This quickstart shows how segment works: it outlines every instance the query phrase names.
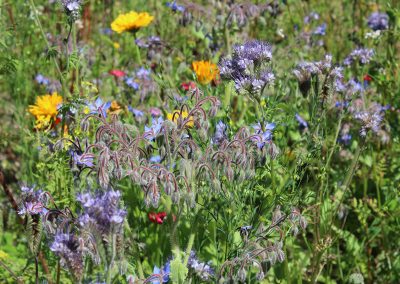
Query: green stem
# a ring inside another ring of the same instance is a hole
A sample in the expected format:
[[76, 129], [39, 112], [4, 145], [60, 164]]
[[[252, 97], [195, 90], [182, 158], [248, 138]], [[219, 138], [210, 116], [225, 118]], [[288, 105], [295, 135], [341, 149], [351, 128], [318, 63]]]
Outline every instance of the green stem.
[[[34, 0], [30, 0], [31, 9], [32, 9], [34, 15], [34, 19], [36, 24], [39, 28], [43, 39], [45, 41], [46, 45], [49, 50], [51, 49], [51, 46], [44, 32], [43, 28], [39, 19], [36, 7], [34, 3]], [[56, 67], [57, 72], [59, 75], [63, 88], [64, 92], [65, 90], [65, 86], [64, 77], [62, 73], [59, 65], [55, 57], [52, 57], [54, 63]]]

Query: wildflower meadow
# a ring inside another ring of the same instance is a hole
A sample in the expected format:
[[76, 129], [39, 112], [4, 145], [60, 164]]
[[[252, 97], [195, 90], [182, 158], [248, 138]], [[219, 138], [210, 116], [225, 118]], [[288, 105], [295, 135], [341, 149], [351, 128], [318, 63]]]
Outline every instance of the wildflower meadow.
[[400, 0], [251, 0], [0, 0], [0, 283], [94, 284], [99, 283], [179, 283], [400, 283]]

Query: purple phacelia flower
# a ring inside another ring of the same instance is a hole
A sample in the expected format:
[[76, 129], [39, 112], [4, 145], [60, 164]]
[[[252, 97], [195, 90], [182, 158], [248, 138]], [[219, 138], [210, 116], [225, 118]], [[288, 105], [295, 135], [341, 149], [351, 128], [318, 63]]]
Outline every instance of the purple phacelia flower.
[[227, 139], [227, 133], [226, 135], [227, 125], [221, 121], [219, 121], [216, 126], [215, 134], [212, 140], [212, 142], [216, 144], [216, 145], [220, 145], [223, 141]]
[[73, 275], [79, 282], [83, 276], [84, 266], [84, 251], [83, 240], [72, 234], [67, 234], [60, 233], [56, 234], [53, 242], [50, 247], [51, 252], [52, 251], [60, 257], [62, 266], [66, 267]]
[[236, 45], [233, 47], [234, 51], [234, 56], [235, 56], [242, 59], [247, 59], [252, 61], [256, 63], [260, 63], [263, 61], [270, 61], [272, 58], [272, 49], [271, 45], [265, 42], [257, 40], [252, 40], [247, 42], [242, 45]]
[[385, 13], [378, 12], [374, 12], [369, 16], [368, 21], [368, 25], [372, 30], [376, 31], [380, 30], [384, 30], [388, 29], [389, 25], [389, 16]]
[[48, 210], [45, 208], [49, 200], [49, 194], [46, 192], [44, 192], [40, 189], [37, 190], [33, 187], [25, 186], [21, 186], [22, 196], [21, 194], [22, 200], [22, 205], [19, 209], [18, 214], [23, 215], [27, 214], [34, 215], [40, 214], [42, 215], [46, 214]]
[[101, 235], [107, 235], [112, 232], [116, 231], [117, 228], [121, 228], [123, 222], [126, 215], [126, 211], [120, 207], [120, 199], [121, 195], [119, 191], [115, 191], [111, 189], [105, 192], [99, 192], [95, 194], [89, 193], [85, 193], [77, 195], [77, 200], [82, 204], [83, 211], [79, 218], [79, 223], [81, 227], [90, 228]]
[[355, 62], [357, 62], [364, 65], [365, 64], [369, 63], [372, 59], [374, 55], [374, 50], [372, 49], [363, 48], [359, 48], [354, 50], [345, 58], [344, 63], [344, 65], [350, 65]]

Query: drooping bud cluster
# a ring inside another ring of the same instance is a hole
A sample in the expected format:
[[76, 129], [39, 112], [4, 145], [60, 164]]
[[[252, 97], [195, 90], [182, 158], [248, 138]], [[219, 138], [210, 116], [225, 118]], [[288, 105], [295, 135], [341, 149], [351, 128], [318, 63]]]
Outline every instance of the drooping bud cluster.
[[277, 262], [283, 262], [285, 259], [285, 254], [283, 250], [283, 239], [286, 235], [285, 231], [290, 231], [296, 234], [299, 232], [299, 227], [304, 230], [307, 226], [307, 222], [305, 217], [300, 212], [297, 208], [292, 208], [291, 212], [287, 215], [282, 212], [278, 205], [272, 213], [271, 223], [266, 229], [262, 224], [255, 233], [252, 230], [252, 226], [244, 226], [239, 228], [241, 234], [244, 239], [244, 244], [239, 254], [236, 258], [227, 261], [221, 266], [220, 277], [225, 277], [236, 282], [246, 282], [248, 270], [250, 272], [253, 268], [258, 270], [257, 276], [257, 280], [261, 281], [267, 272], [264, 265], [267, 261], [270, 267]]

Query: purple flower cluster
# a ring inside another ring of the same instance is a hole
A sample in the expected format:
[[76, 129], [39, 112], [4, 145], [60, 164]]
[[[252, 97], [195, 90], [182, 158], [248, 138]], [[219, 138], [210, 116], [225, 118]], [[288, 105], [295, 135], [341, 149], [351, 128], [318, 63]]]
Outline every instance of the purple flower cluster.
[[387, 14], [385, 13], [378, 12], [374, 12], [369, 16], [368, 21], [368, 25], [372, 30], [376, 31], [380, 30], [384, 30], [388, 29], [389, 25], [389, 18]]
[[363, 48], [359, 48], [355, 49], [346, 57], [343, 64], [348, 66], [354, 63], [355, 62], [357, 62], [364, 65], [365, 64], [369, 63], [372, 59], [374, 55], [374, 50], [372, 49]]
[[131, 76], [126, 76], [125, 79], [125, 83], [131, 88], [139, 92], [141, 100], [142, 101], [151, 93], [155, 92], [157, 86], [151, 77], [151, 72], [150, 70], [143, 67], [141, 67]]
[[226, 133], [227, 129], [227, 125], [221, 121], [219, 121], [216, 126], [216, 128], [214, 136], [212, 140], [213, 143], [217, 145], [220, 145], [223, 141], [227, 139], [227, 135]]
[[205, 263], [206, 262], [201, 262], [197, 257], [194, 251], [191, 251], [188, 261], [188, 268], [193, 270], [200, 279], [204, 281], [208, 281], [215, 273], [212, 267], [211, 266], [211, 262]]
[[61, 260], [61, 265], [65, 267], [72, 273], [76, 280], [80, 282], [83, 276], [84, 266], [83, 257], [84, 259], [84, 251], [83, 240], [73, 234], [68, 234], [60, 233], [55, 235], [54, 241], [49, 249], [59, 256]]
[[36, 215], [38, 214], [43, 215], [45, 214], [49, 211], [45, 208], [49, 200], [49, 196], [48, 193], [42, 191], [41, 189], [37, 190], [36, 191], [34, 187], [22, 186], [21, 185], [22, 197], [22, 206], [20, 206], [20, 208], [18, 212], [19, 215], [26, 215], [24, 214]]
[[119, 191], [115, 191], [111, 189], [111, 190], [93, 195], [89, 192], [78, 195], [77, 199], [81, 204], [83, 208], [83, 212], [79, 218], [79, 223], [82, 228], [91, 228], [101, 235], [107, 236], [111, 233], [120, 231], [126, 215], [126, 211], [120, 208], [120, 199], [121, 195]]
[[46, 87], [46, 91], [50, 93], [52, 93], [60, 90], [61, 89], [61, 85], [59, 81], [57, 80], [53, 80], [44, 76], [41, 74], [37, 74], [35, 78], [36, 82], [40, 85], [42, 85]]
[[80, 16], [81, 7], [82, 3], [82, 0], [60, 0], [61, 3], [67, 16], [69, 17], [69, 21], [70, 23], [76, 21]]
[[366, 136], [368, 131], [372, 131], [375, 134], [379, 135], [381, 131], [381, 125], [383, 121], [384, 117], [384, 112], [386, 108], [376, 103], [372, 103], [370, 107], [368, 109], [360, 111], [356, 111], [354, 114], [354, 118], [359, 121], [360, 121], [361, 125], [360, 134], [363, 138], [364, 137]]
[[236, 90], [239, 92], [243, 91], [252, 94], [258, 93], [265, 87], [273, 82], [275, 78], [274, 74], [267, 68], [263, 66], [272, 60], [272, 48], [268, 43], [256, 40], [251, 40], [242, 45], [238, 45], [234, 46], [234, 51], [231, 59], [223, 58], [219, 64], [220, 74], [223, 79], [234, 81]]

